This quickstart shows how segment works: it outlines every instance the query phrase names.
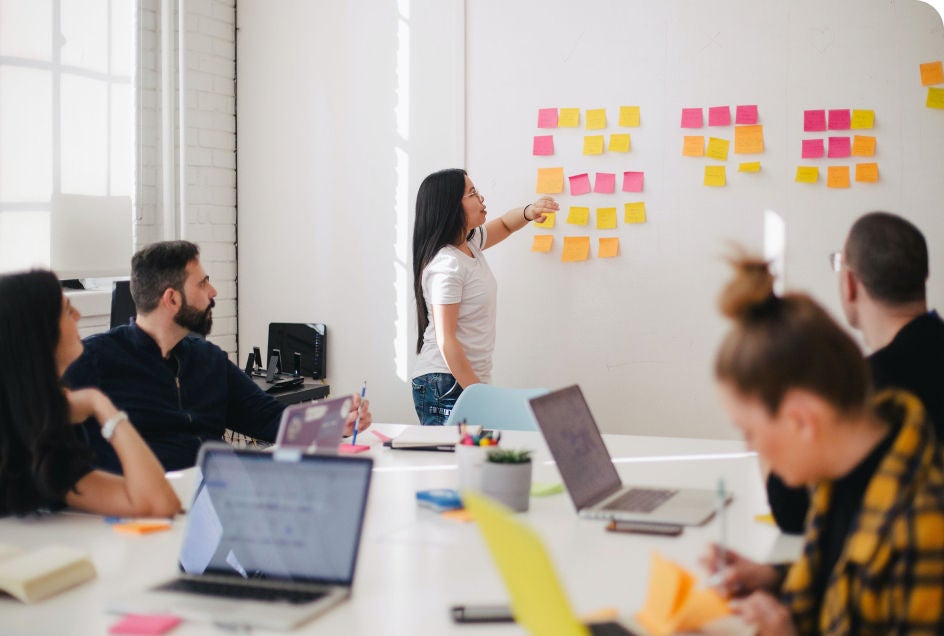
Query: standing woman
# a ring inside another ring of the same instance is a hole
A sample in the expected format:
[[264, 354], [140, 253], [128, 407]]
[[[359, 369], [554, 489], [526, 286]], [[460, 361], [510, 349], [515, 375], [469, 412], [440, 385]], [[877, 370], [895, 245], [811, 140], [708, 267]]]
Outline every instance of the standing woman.
[[[0, 395], [0, 515], [23, 515], [43, 509], [57, 509], [66, 505], [93, 513], [126, 516], [171, 516], [180, 511], [180, 502], [164, 476], [161, 465], [127, 419], [100, 390], [94, 389], [71, 391], [62, 386], [61, 375], [83, 350], [77, 326], [80, 315], [65, 296], [53, 272], [37, 271], [0, 276]], [[93, 469], [93, 455], [74, 424], [94, 416], [102, 427], [102, 436], [110, 442], [121, 460], [124, 477]]]
[[444, 423], [461, 391], [471, 384], [490, 381], [495, 335], [497, 284], [482, 253], [532, 221], [542, 221], [546, 213], [557, 211], [558, 205], [551, 197], [543, 197], [528, 205], [510, 210], [502, 216], [486, 223], [485, 199], [476, 189], [463, 169], [447, 169], [429, 175], [421, 184], [417, 196], [413, 243], [413, 268], [418, 328], [417, 350], [418, 360], [412, 381], [414, 403], [421, 425], [440, 425]]

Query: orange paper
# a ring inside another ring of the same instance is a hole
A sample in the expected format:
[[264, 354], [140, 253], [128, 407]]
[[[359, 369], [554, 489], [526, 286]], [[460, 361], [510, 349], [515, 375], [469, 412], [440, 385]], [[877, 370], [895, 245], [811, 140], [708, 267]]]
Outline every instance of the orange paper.
[[553, 235], [534, 235], [531, 251], [534, 252], [550, 252], [553, 244]]
[[855, 178], [856, 182], [865, 182], [874, 183], [879, 181], [878, 163], [861, 163], [856, 165]]
[[115, 532], [138, 535], [142, 535], [162, 531], [168, 530], [172, 527], [170, 522], [161, 521], [147, 522], [139, 521], [137, 522], [130, 522], [115, 524], [112, 527]]
[[709, 589], [695, 589], [695, 577], [679, 565], [663, 558], [657, 553], [653, 553], [649, 578], [649, 587], [645, 604], [635, 616], [648, 632], [658, 635], [665, 635], [683, 631], [697, 631], [708, 623], [731, 613], [725, 601], [716, 591]]
[[923, 86], [927, 86], [944, 83], [944, 65], [941, 60], [920, 64], [921, 81]]
[[763, 134], [763, 125], [749, 125], [747, 126], [735, 126], [734, 132], [735, 134], [734, 141], [735, 147], [734, 152], [737, 154], [751, 154], [762, 153], [764, 149]]
[[557, 167], [553, 168], [538, 168], [538, 175], [536, 192], [540, 194], [558, 194], [563, 192], [564, 186], [564, 171], [562, 167]]
[[849, 166], [829, 166], [827, 173], [827, 187], [832, 188], [846, 188], [850, 187], [850, 175]]
[[852, 156], [874, 156], [876, 147], [876, 139], [874, 136], [854, 135], [851, 152]]
[[561, 260], [564, 262], [570, 262], [585, 261], [589, 259], [590, 241], [590, 236], [565, 236]]
[[682, 156], [695, 157], [699, 157], [704, 156], [705, 150], [704, 136], [684, 136]]
[[600, 237], [598, 245], [598, 258], [612, 258], [618, 256], [619, 250], [619, 238], [615, 237], [608, 237], [604, 238]]

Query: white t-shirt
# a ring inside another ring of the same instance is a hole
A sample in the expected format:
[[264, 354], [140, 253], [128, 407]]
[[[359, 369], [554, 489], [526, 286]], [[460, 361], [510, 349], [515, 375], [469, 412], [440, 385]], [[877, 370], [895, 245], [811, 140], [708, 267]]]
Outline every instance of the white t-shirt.
[[430, 373], [451, 373], [436, 342], [436, 327], [433, 314], [433, 305], [460, 304], [456, 336], [463, 348], [473, 370], [481, 381], [487, 383], [491, 380], [492, 355], [495, 341], [497, 294], [497, 283], [484, 257], [482, 250], [487, 236], [484, 227], [479, 227], [467, 244], [474, 257], [468, 256], [455, 246], [449, 245], [440, 249], [423, 271], [422, 284], [429, 320], [413, 377], [417, 377]]

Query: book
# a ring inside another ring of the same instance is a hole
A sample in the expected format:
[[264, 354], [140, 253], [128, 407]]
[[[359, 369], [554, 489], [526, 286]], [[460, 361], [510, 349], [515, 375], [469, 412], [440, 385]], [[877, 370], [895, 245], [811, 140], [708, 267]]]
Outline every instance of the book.
[[409, 426], [400, 434], [384, 444], [392, 449], [453, 451], [459, 440], [458, 428], [454, 426]]
[[417, 491], [416, 496], [418, 505], [440, 512], [461, 509], [463, 506], [458, 492], [453, 489], [433, 489]]
[[25, 603], [30, 603], [42, 600], [97, 576], [95, 568], [87, 553], [70, 547], [54, 545], [31, 550], [23, 550], [14, 546], [0, 544], [0, 590]]

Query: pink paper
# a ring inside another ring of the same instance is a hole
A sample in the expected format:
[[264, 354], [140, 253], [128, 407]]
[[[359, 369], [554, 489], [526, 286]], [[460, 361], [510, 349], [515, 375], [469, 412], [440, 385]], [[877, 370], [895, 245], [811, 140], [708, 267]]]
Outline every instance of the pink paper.
[[851, 141], [849, 137], [829, 137], [828, 154], [828, 158], [842, 158], [849, 157], [851, 153]]
[[806, 110], [804, 113], [804, 131], [813, 132], [826, 131], [826, 115], [825, 110]]
[[381, 442], [387, 442], [392, 440], [392, 438], [379, 432], [375, 430], [371, 429], [371, 433], [375, 435]]
[[539, 156], [552, 155], [554, 154], [554, 146], [553, 135], [541, 135], [539, 136], [534, 136], [533, 143], [533, 155]]
[[708, 126], [729, 126], [731, 122], [730, 107], [728, 106], [719, 106], [717, 107], [709, 107], [708, 112]]
[[591, 188], [589, 176], [586, 172], [581, 174], [575, 175], [569, 177], [570, 185], [571, 195], [582, 195], [590, 192]]
[[736, 109], [736, 124], [741, 125], [752, 125], [758, 123], [758, 109], [757, 105], [738, 105]]
[[615, 183], [616, 175], [613, 173], [598, 173], [595, 174], [594, 192], [601, 193], [614, 193], [615, 189]]
[[545, 108], [543, 109], [539, 109], [538, 120], [538, 128], [558, 128], [558, 108]]
[[682, 108], [681, 128], [703, 128], [703, 112], [701, 108]]
[[804, 139], [802, 142], [802, 158], [820, 158], [824, 156], [825, 152], [823, 139]]
[[829, 110], [828, 125], [828, 130], [849, 130], [851, 126], [851, 113], [849, 109], [839, 109], [835, 110]]
[[180, 622], [180, 618], [170, 615], [153, 615], [129, 614], [109, 628], [109, 634], [132, 635], [158, 635], [163, 634], [177, 626]]
[[622, 191], [627, 192], [642, 192], [644, 183], [644, 172], [638, 172], [626, 171], [623, 176], [623, 182]]
[[366, 445], [355, 445], [348, 443], [341, 443], [338, 448], [339, 454], [354, 454], [370, 450], [370, 446]]

